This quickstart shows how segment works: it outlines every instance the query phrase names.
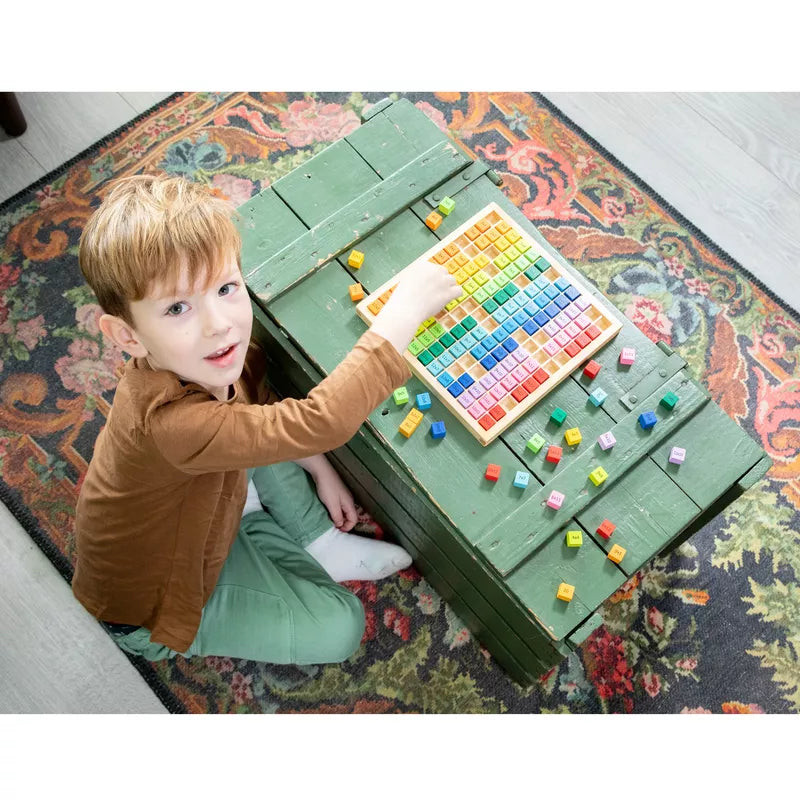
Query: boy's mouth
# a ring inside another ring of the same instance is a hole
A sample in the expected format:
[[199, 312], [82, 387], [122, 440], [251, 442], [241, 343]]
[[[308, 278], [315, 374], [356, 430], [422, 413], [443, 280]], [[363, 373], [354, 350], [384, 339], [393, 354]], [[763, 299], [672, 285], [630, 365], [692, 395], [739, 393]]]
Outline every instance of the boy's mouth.
[[213, 353], [205, 357], [205, 359], [213, 364], [220, 366], [228, 366], [233, 360], [238, 343], [237, 343], [219, 349]]

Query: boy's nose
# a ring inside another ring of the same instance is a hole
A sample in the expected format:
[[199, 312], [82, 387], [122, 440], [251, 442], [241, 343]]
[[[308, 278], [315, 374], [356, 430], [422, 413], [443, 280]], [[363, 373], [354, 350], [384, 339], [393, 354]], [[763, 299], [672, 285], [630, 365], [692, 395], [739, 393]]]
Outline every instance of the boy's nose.
[[205, 313], [203, 319], [203, 332], [205, 336], [211, 337], [226, 332], [232, 327], [230, 321], [227, 316], [219, 309], [210, 308]]

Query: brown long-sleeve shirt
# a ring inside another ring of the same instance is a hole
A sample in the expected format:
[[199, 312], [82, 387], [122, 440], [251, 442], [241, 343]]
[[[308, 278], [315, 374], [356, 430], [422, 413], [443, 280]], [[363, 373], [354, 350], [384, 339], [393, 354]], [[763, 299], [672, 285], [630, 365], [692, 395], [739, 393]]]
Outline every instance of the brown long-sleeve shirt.
[[125, 365], [105, 427], [100, 433], [79, 496], [76, 514], [77, 561], [73, 581], [74, 596], [98, 619], [149, 628], [155, 641], [183, 653], [195, 638], [203, 608], [213, 590], [238, 529], [246, 495], [246, 468], [301, 458], [335, 449], [348, 441], [375, 407], [411, 376], [408, 367], [391, 343], [367, 330], [341, 364], [302, 400], [288, 399], [261, 405], [266, 396], [251, 378], [259, 372], [251, 346], [245, 370], [228, 401], [220, 401], [196, 383], [183, 383], [173, 372], [153, 370], [144, 359], [132, 359]]

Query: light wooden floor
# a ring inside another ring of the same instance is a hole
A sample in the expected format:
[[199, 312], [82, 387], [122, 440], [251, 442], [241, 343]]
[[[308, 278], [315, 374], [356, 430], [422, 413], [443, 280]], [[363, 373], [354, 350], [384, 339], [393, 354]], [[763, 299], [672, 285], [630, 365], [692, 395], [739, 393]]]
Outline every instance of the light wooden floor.
[[[631, 93], [597, 94], [547, 93], [549, 99], [755, 276], [797, 309], [800, 304], [800, 94], [711, 94]], [[0, 562], [4, 567], [0, 587], [0, 712], [164, 712], [162, 705], [98, 625], [74, 600], [68, 586], [5, 508], [0, 505]], [[165, 97], [168, 93], [23, 93], [18, 95], [30, 128], [21, 138], [9, 139], [0, 132], [0, 201], [8, 198]]]

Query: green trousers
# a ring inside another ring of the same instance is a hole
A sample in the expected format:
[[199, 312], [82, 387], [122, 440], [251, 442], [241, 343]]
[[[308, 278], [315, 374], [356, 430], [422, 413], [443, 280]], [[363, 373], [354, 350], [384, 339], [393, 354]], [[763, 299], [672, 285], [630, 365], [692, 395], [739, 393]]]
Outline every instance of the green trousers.
[[[265, 511], [254, 511], [245, 515], [214, 590], [202, 612], [202, 617], [196, 637], [184, 656], [224, 656], [281, 664], [311, 664], [340, 662], [348, 658], [359, 648], [365, 625], [364, 607], [353, 593], [333, 581], [319, 564], [304, 548], [332, 526], [326, 510], [318, 498], [307, 473], [292, 461], [249, 471]], [[131, 633], [113, 636], [122, 649], [150, 660], [160, 660], [178, 655], [176, 651], [150, 640], [150, 630], [139, 628]]]

